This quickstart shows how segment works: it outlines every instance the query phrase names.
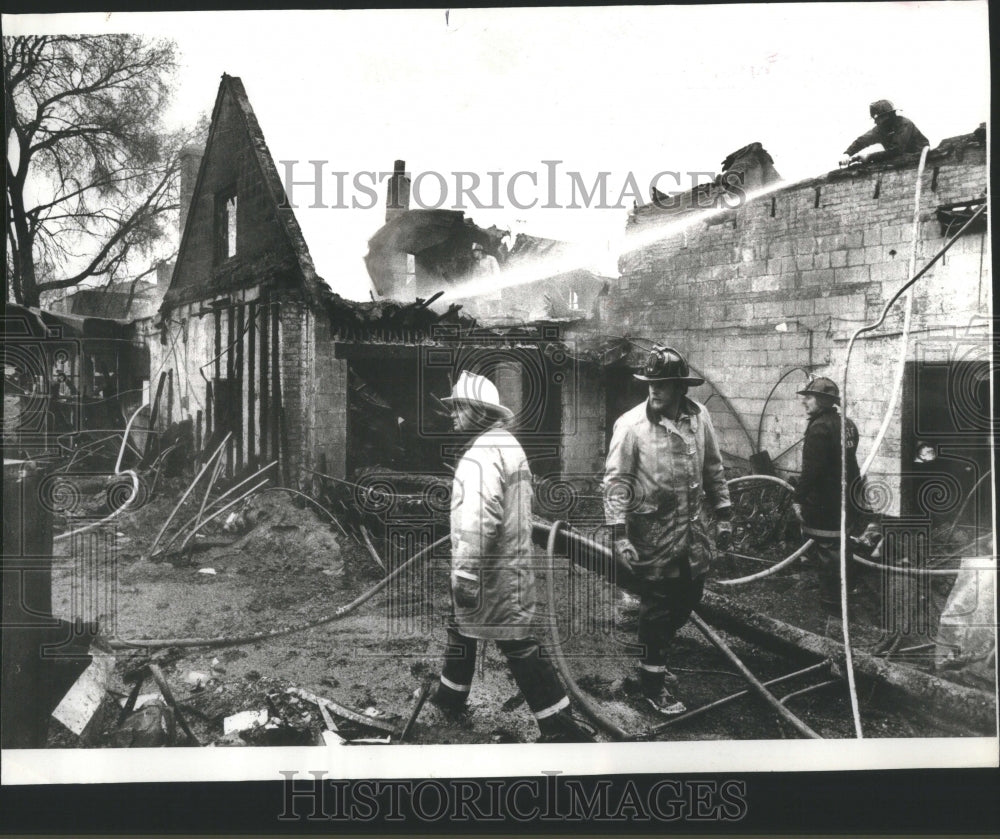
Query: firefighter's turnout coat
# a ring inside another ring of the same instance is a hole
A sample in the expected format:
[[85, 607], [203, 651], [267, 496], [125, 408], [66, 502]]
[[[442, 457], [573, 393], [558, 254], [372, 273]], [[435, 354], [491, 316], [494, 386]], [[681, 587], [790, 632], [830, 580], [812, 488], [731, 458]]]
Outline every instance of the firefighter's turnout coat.
[[476, 437], [457, 464], [453, 482], [451, 506], [451, 579], [456, 621], [461, 633], [471, 638], [490, 639], [522, 639], [530, 637], [537, 604], [537, 589], [531, 540], [532, 522], [532, 492], [531, 475], [524, 451], [514, 436], [505, 429], [494, 426]]
[[730, 507], [730, 499], [715, 431], [708, 410], [693, 399], [685, 396], [676, 423], [666, 418], [654, 419], [645, 402], [626, 412], [615, 423], [606, 463], [604, 490], [606, 523], [613, 525], [624, 524], [639, 557], [633, 569], [638, 576], [652, 581], [681, 576], [681, 562], [688, 561], [692, 578], [708, 573], [712, 557], [705, 500], [714, 512]]
[[[829, 407], [810, 417], [804, 438], [801, 473], [795, 493], [795, 501], [802, 506], [803, 533], [810, 538], [839, 539], [840, 530], [841, 466], [840, 448], [841, 416], [837, 409]], [[847, 522], [849, 532], [866, 509], [864, 497], [864, 484], [857, 461], [858, 431], [853, 421], [847, 418], [845, 435], [848, 495]]]

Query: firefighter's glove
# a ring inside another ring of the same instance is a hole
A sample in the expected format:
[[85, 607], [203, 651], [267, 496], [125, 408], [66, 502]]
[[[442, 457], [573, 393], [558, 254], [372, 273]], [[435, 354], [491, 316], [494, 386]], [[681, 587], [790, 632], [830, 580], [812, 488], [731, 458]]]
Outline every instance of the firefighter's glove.
[[614, 540], [614, 548], [616, 557], [628, 567], [631, 569], [638, 559], [638, 552], [629, 538], [619, 538]]
[[804, 523], [802, 508], [801, 504], [793, 502], [792, 507], [794, 513], [797, 519], [800, 523]]

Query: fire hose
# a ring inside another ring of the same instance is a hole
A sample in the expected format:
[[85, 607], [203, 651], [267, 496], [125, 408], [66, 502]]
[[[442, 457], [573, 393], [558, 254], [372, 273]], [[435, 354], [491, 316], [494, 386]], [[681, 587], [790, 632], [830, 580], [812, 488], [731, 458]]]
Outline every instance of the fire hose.
[[[554, 610], [554, 556], [559, 535], [563, 536], [568, 554], [571, 545], [590, 550], [597, 557], [603, 560], [603, 570], [612, 583], [625, 583], [625, 587], [636, 588], [637, 581], [631, 570], [615, 552], [571, 530], [565, 522], [558, 521], [551, 525], [536, 520], [533, 525], [536, 536], [547, 535], [546, 544], [548, 562], [547, 589], [549, 608], [552, 612], [550, 627], [554, 663], [568, 691], [584, 715], [616, 740], [629, 740], [642, 739], [661, 730], [662, 725], [644, 734], [630, 735], [600, 712], [579, 688], [569, 669], [558, 638]], [[747, 682], [751, 689], [797, 730], [809, 739], [821, 739], [819, 735], [791, 712], [759, 681], [699, 615], [692, 613], [692, 620], [701, 633], [728, 658]], [[595, 571], [592, 562], [583, 566]]]
[[[889, 403], [871, 450], [860, 471], [862, 475], [866, 474], [886, 433], [899, 396], [905, 364], [912, 313], [913, 296], [907, 292], [951, 247], [986, 209], [985, 203], [972, 215], [953, 237], [949, 239], [920, 271], [914, 273], [920, 225], [920, 203], [922, 179], [928, 148], [924, 146], [917, 169], [912, 245], [909, 272], [912, 276], [887, 302], [878, 321], [858, 328], [850, 338], [846, 350], [841, 398], [842, 411], [845, 418], [847, 413], [850, 356], [855, 342], [862, 334], [878, 329], [885, 321], [893, 305], [906, 293], [907, 298], [903, 328], [900, 338], [900, 354]], [[840, 500], [840, 540], [841, 608], [846, 670], [856, 735], [859, 739], [863, 737], [855, 683], [848, 614], [847, 559], [847, 503], [848, 495], [846, 461], [846, 422], [842, 420], [840, 432], [841, 495]]]
[[567, 525], [564, 521], [556, 521], [550, 529], [547, 541], [547, 596], [550, 615], [549, 628], [552, 645], [553, 661], [567, 689], [580, 711], [592, 722], [616, 740], [632, 739], [627, 732], [599, 711], [593, 703], [583, 694], [572, 675], [565, 657], [559, 640], [555, 610], [556, 599], [554, 585], [555, 567], [554, 563], [555, 545], [560, 529]]

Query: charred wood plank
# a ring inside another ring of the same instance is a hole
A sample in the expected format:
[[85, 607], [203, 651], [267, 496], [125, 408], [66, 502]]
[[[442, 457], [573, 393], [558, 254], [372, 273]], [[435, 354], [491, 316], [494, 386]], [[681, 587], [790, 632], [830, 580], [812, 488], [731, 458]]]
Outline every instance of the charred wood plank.
[[260, 456], [262, 461], [267, 460], [269, 449], [269, 416], [270, 412], [269, 371], [270, 307], [269, 301], [266, 296], [260, 310], [260, 371], [259, 386], [260, 400], [259, 407], [260, 429]]
[[256, 456], [256, 383], [255, 379], [256, 369], [256, 325], [258, 314], [258, 305], [256, 300], [249, 303], [248, 322], [247, 388], [247, 453], [248, 463], [255, 468], [258, 463]]
[[[931, 721], [949, 727], [996, 736], [996, 709], [994, 695], [978, 689], [963, 686], [913, 668], [898, 665], [854, 649], [853, 654], [854, 670], [860, 681], [876, 685], [895, 701]], [[829, 659], [842, 673], [846, 663], [843, 644], [754, 611], [731, 599], [713, 592], [706, 592], [696, 611], [715, 626], [771, 651], [799, 660]]]
[[245, 320], [245, 306], [241, 304], [236, 308], [236, 340], [234, 370], [236, 383], [235, 388], [235, 403], [234, 407], [236, 464], [237, 472], [242, 470], [244, 459], [244, 404], [243, 400]]
[[280, 308], [276, 300], [271, 309], [271, 356], [270, 360], [271, 376], [271, 391], [269, 424], [271, 435], [271, 458], [279, 460], [283, 482], [287, 484], [286, 463], [287, 452], [281, 450], [280, 420], [282, 403], [281, 393], [280, 348]]
[[[235, 308], [231, 305], [226, 308], [226, 326], [227, 336], [225, 353], [226, 357], [226, 393], [228, 397], [226, 408], [226, 430], [234, 432], [234, 441], [236, 436], [235, 432], [238, 424], [238, 418], [233, 390], [233, 384], [235, 380], [234, 365], [235, 321]], [[227, 447], [226, 454], [226, 472], [229, 476], [234, 474], [234, 461], [233, 450], [236, 442], [231, 442]]]

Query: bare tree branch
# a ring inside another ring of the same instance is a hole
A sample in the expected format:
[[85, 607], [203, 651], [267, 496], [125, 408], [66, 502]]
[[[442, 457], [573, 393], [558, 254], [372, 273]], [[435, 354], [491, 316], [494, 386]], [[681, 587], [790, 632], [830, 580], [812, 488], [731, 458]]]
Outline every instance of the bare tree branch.
[[180, 132], [165, 132], [160, 121], [172, 89], [172, 75], [176, 67], [176, 47], [172, 42], [131, 35], [10, 37], [3, 39], [4, 107], [8, 141], [6, 168], [8, 267], [7, 299], [38, 306], [41, 291], [74, 287], [89, 278], [114, 278], [144, 269], [134, 265], [136, 258], [153, 252], [178, 207], [177, 154], [189, 138]]

